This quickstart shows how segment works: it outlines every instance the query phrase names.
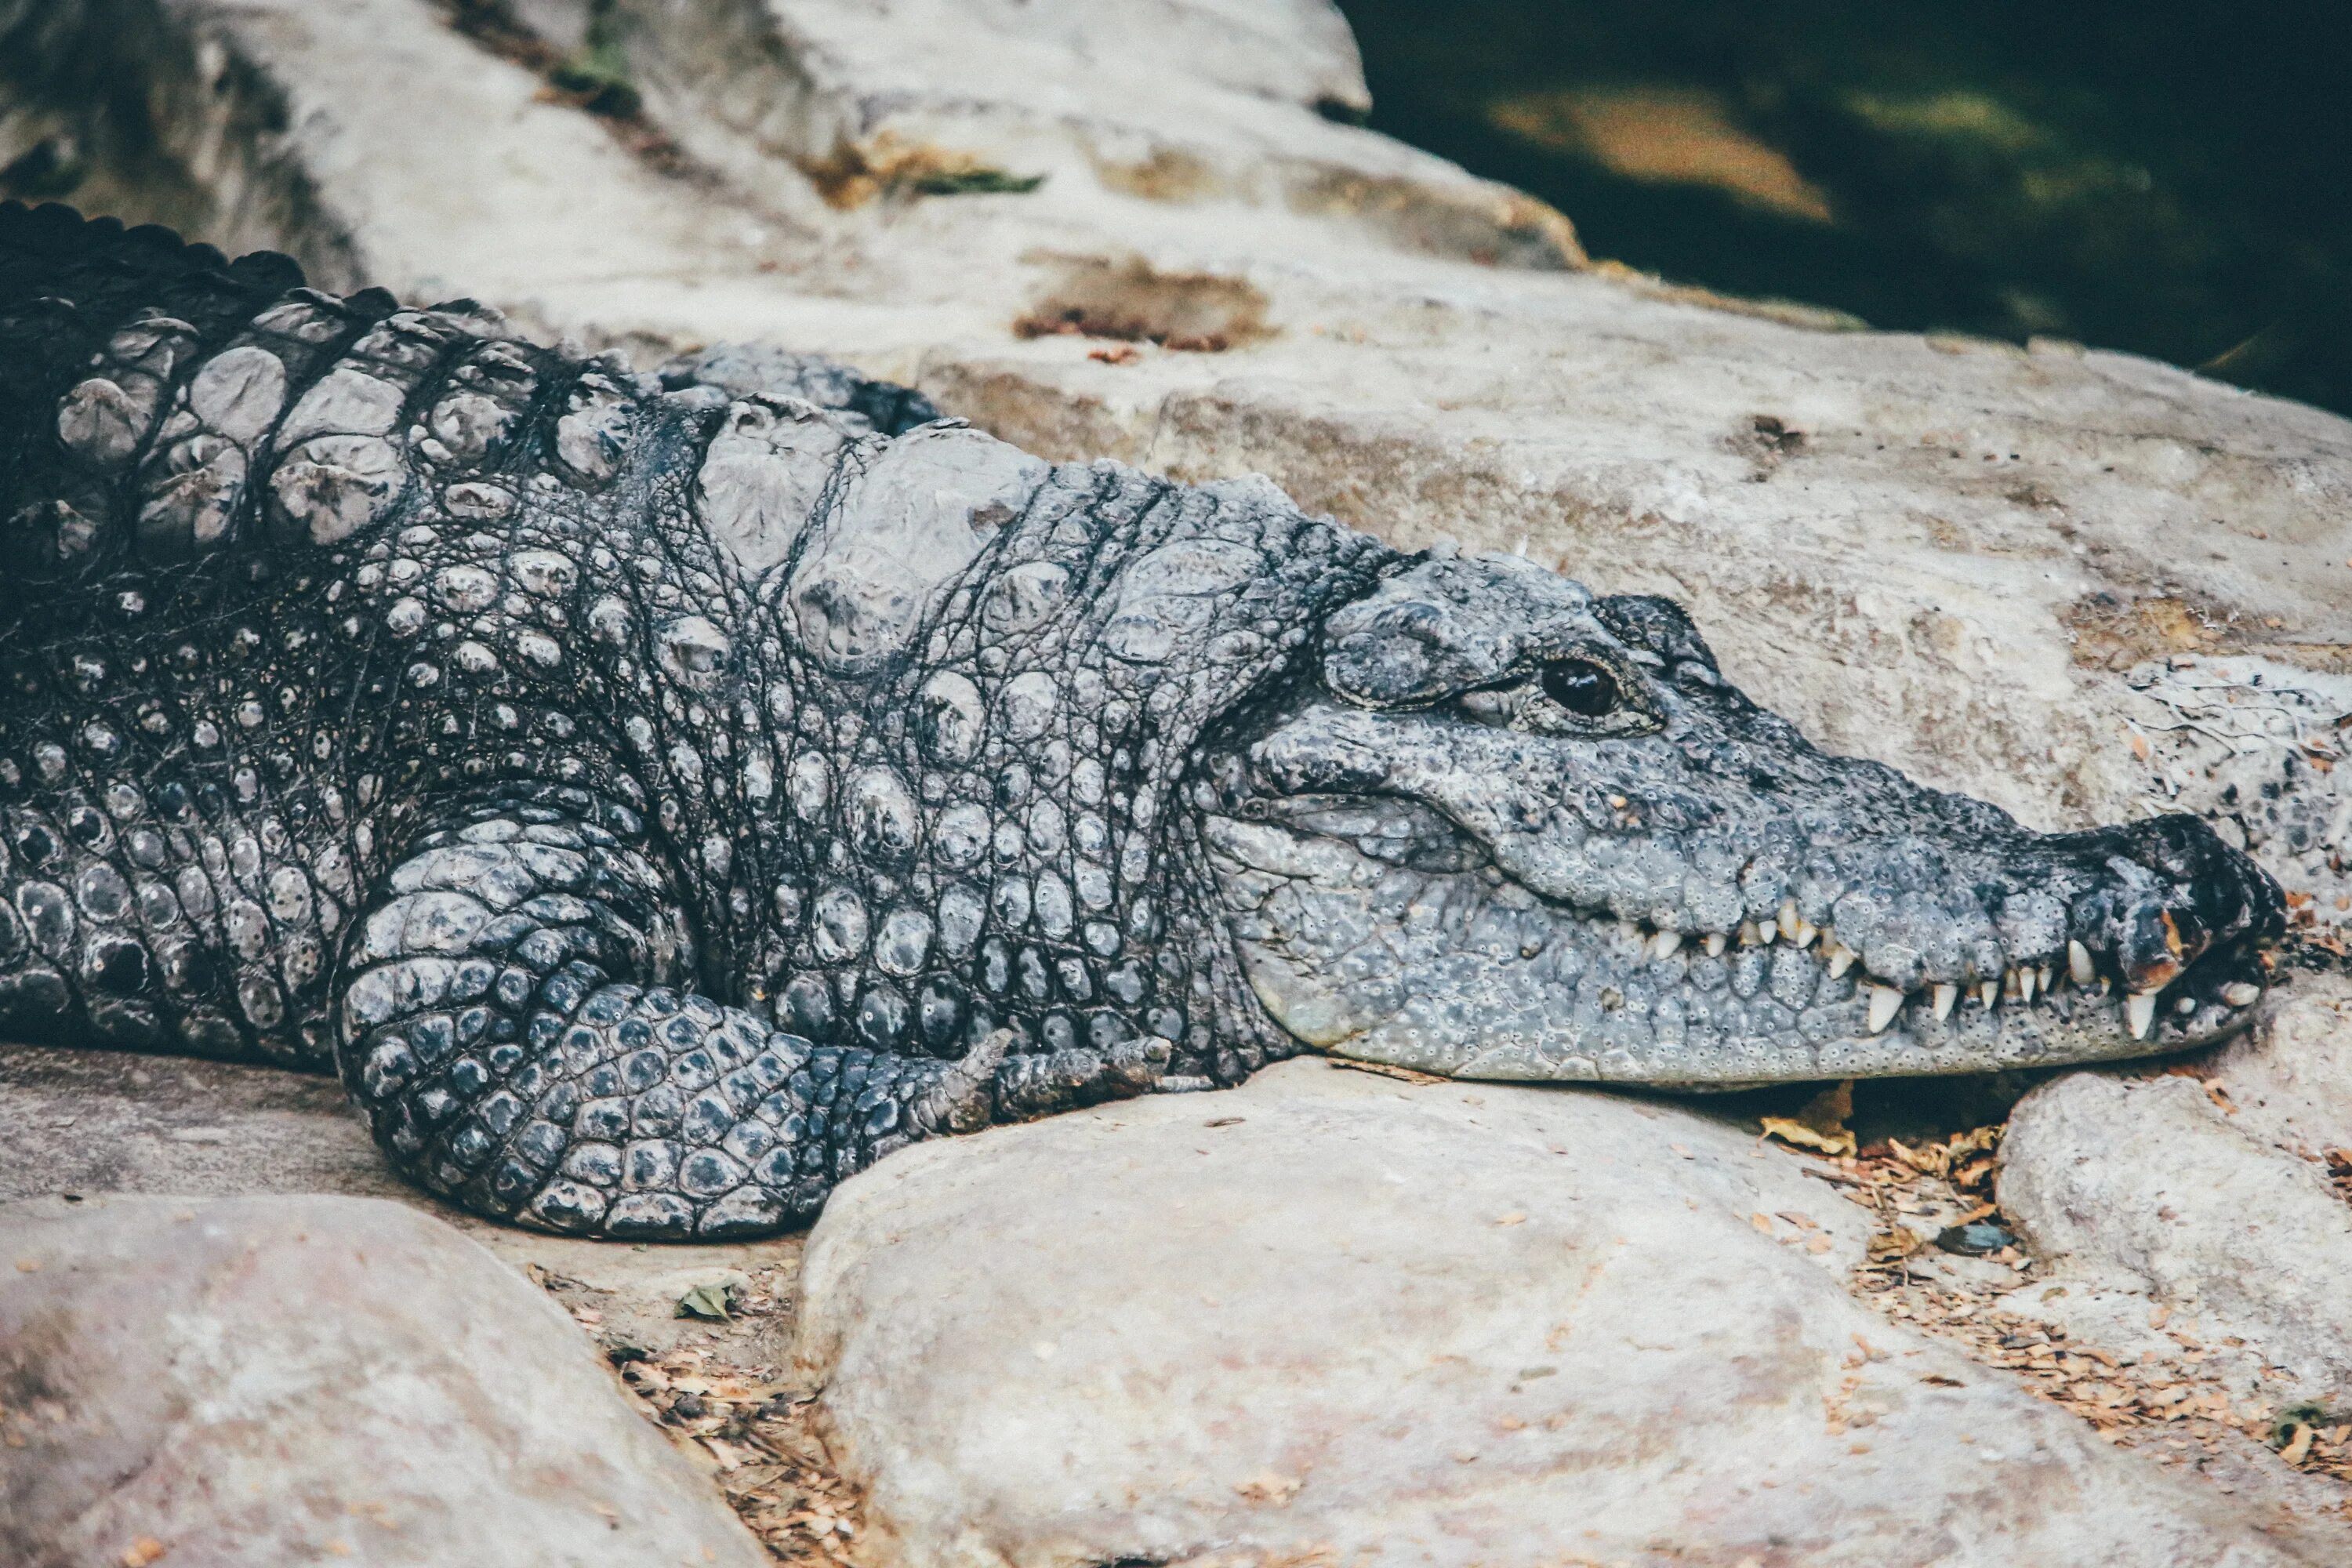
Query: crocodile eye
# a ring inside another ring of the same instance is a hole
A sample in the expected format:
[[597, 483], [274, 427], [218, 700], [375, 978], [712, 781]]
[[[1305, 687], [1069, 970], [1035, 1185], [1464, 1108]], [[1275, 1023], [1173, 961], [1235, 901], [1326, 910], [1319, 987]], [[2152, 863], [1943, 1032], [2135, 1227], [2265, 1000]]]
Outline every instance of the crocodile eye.
[[1601, 718], [1619, 709], [1622, 699], [1616, 678], [1603, 667], [1589, 660], [1570, 658], [1545, 665], [1540, 679], [1546, 695], [1566, 710], [1585, 718]]

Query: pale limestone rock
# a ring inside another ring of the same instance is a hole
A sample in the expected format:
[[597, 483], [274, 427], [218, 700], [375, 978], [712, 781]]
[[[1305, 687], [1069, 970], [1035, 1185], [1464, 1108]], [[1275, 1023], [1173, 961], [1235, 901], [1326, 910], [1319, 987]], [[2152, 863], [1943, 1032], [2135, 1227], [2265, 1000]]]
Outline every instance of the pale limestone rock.
[[583, 1336], [546, 1296], [457, 1232], [406, 1206], [370, 1199], [313, 1196], [207, 1200], [116, 1196], [0, 1205], [0, 1373], [8, 1459], [0, 1466], [0, 1559], [35, 1568], [150, 1559], [139, 1543], [152, 1540], [173, 1563], [211, 1564], [344, 1561], [361, 1564], [720, 1564], [756, 1568], [768, 1558], [690, 1465], [625, 1403]]
[[2257, 1120], [2224, 1108], [2195, 1079], [2171, 1075], [2135, 1080], [2103, 1074], [2075, 1073], [2053, 1079], [2019, 1102], [2002, 1147], [1998, 1186], [2001, 1205], [2044, 1266], [2042, 1278], [2074, 1288], [2137, 1296], [2196, 1318], [2201, 1339], [2242, 1339], [2254, 1363], [2284, 1368], [2303, 1396], [2335, 1407], [2352, 1398], [2352, 1304], [2342, 1286], [2352, 1274], [2352, 1208], [2329, 1185], [2317, 1163], [2276, 1147]]
[[1801, 1561], [1809, 1564], [2264, 1563], [2296, 1560], [2251, 1528], [2255, 1512], [2228, 1513], [1952, 1350], [1892, 1327], [1845, 1294], [1867, 1218], [1780, 1153], [1695, 1111], [1601, 1094], [1457, 1084], [1421, 1089], [1309, 1060], [1276, 1067], [1230, 1095], [1152, 1098], [908, 1150], [842, 1186], [810, 1239], [795, 1360], [822, 1384], [834, 1457], [869, 1492], [867, 1552], [907, 1567], [1267, 1561], [1326, 1552], [1340, 1562], [1489, 1564], [1650, 1561], [1664, 1542], [1685, 1562]]
[[2225, 1047], [2212, 1060], [2213, 1074], [2240, 1111], [2239, 1124], [2282, 1151], [2305, 1159], [2332, 1148], [2352, 1149], [2352, 975], [2302, 973], [2271, 994], [2264, 1025]]

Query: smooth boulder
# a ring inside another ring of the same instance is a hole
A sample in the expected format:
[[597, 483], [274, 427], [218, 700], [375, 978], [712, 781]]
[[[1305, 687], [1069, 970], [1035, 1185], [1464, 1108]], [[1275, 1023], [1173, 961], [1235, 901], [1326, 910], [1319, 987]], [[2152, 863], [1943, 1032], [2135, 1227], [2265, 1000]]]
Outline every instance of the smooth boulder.
[[1426, 1564], [1692, 1562], [1957, 1565], [2269, 1563], [2301, 1560], [2262, 1532], [2265, 1513], [2179, 1483], [1950, 1348], [1894, 1327], [1846, 1294], [1870, 1220], [1789, 1156], [1696, 1110], [1601, 1092], [1460, 1084], [1417, 1088], [1309, 1059], [1276, 1067], [1234, 1093], [1131, 1102], [907, 1151], [842, 1187], [810, 1238], [795, 1361], [819, 1383], [834, 1458], [868, 1492], [868, 1559], [908, 1568], [1056, 1568], [1082, 1563], [1316, 1560]]
[[2070, 1073], [2038, 1088], [2016, 1106], [2002, 1147], [1998, 1188], [2002, 1208], [2044, 1264], [2043, 1277], [2098, 1292], [2144, 1296], [2152, 1305], [2196, 1317], [2208, 1338], [2242, 1343], [2255, 1364], [2284, 1369], [2298, 1396], [2333, 1411], [2352, 1405], [2352, 1202], [2330, 1184], [2323, 1151], [2352, 1146], [2352, 1107], [2342, 1080], [2328, 1074], [2352, 1039], [2336, 1010], [2352, 994], [2342, 979], [2304, 974], [2278, 998], [2263, 1032], [2200, 1068], [2210, 1079], [2134, 1070]]
[[30, 1200], [0, 1206], [0, 1563], [29, 1568], [159, 1563], [176, 1568], [333, 1562], [384, 1565], [499, 1564], [501, 1568], [759, 1568], [768, 1558], [695, 1468], [629, 1407], [585, 1339], [542, 1291], [444, 1223], [390, 1201], [330, 1195], [194, 1200], [121, 1196]]

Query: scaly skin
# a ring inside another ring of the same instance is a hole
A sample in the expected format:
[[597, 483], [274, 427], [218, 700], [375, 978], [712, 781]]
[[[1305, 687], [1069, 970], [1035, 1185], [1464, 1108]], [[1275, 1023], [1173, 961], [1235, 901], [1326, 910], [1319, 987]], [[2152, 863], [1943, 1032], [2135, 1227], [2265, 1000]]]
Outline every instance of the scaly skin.
[[2244, 1025], [2282, 902], [2266, 876], [2188, 818], [2050, 838], [1870, 763], [1824, 756], [1726, 684], [1681, 611], [1660, 600], [1601, 597], [1518, 561], [1404, 555], [1297, 510], [1262, 480], [1185, 489], [1109, 464], [1049, 466], [946, 421], [914, 395], [790, 355], [722, 350], [648, 377], [523, 342], [480, 309], [310, 294], [283, 258], [223, 258], [161, 232], [0, 206], [0, 1032], [339, 1070], [398, 1169], [481, 1213], [572, 1232], [655, 1237], [758, 1234], [814, 1214], [834, 1184], [908, 1141], [1128, 1094], [1227, 1085], [1303, 1044], [1465, 1075], [1721, 1084], [1857, 1072], [1949, 1071], [2176, 1049]]

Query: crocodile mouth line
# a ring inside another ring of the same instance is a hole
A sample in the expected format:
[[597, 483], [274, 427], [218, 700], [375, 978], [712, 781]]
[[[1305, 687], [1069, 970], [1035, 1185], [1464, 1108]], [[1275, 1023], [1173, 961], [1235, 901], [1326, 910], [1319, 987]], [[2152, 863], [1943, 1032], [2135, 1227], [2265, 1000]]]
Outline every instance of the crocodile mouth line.
[[[1967, 1071], [1952, 1058], [1971, 1047], [2004, 1065], [2157, 1055], [2217, 1044], [2250, 1026], [2269, 987], [2259, 939], [2248, 933], [2225, 939], [2137, 990], [2081, 938], [2005, 964], [1999, 975], [1964, 971], [1906, 986], [1885, 979], [1833, 928], [1805, 921], [1794, 898], [1718, 931], [1674, 929], [1558, 898], [1510, 874], [1480, 837], [1416, 801], [1257, 797], [1240, 802], [1234, 826], [1285, 836], [1309, 860], [1319, 845], [1360, 864], [1359, 883], [1399, 877], [1423, 879], [1423, 893], [1402, 906], [1405, 919], [1450, 918], [1496, 968], [1549, 969], [1562, 1016], [1597, 996], [1603, 1009], [1626, 1007], [1642, 991], [1655, 1032], [1690, 1026], [1702, 1013], [1718, 1020], [1761, 1016], [1757, 999], [1780, 998], [1788, 1016], [1772, 1016], [1781, 1031], [1793, 1026], [1826, 1070], [1846, 1063], [1879, 1074]], [[1589, 1073], [1570, 1049], [1559, 1077], [1630, 1078], [1708, 1089], [1760, 1080], [1756, 1073], [1717, 1072], [1705, 1051], [1656, 1051], [1649, 1061], [1593, 1053]], [[1307, 891], [1301, 864], [1284, 853], [1253, 857], [1246, 839], [1226, 835], [1217, 853], [1287, 880], [1297, 904], [1345, 903], [1351, 892], [1335, 886]], [[1331, 952], [1274, 921], [1256, 938], [1264, 951], [1305, 969]], [[1480, 936], [1480, 911], [1500, 905], [1519, 910], [1517, 951]], [[1375, 1029], [1310, 1042], [1344, 1055], [1360, 1047], [1391, 1056]], [[1465, 1070], [1459, 1076], [1554, 1077], [1517, 1067], [1497, 1076]], [[1430, 972], [1433, 985], [1458, 980], [1458, 971]], [[1673, 1056], [1695, 1071], [1681, 1079]]]

